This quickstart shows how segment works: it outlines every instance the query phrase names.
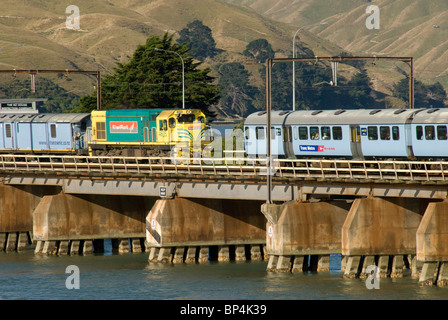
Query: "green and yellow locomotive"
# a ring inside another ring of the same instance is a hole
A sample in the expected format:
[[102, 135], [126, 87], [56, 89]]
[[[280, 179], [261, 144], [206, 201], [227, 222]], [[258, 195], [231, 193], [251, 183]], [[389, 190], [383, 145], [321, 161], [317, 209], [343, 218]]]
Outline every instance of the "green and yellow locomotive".
[[205, 144], [204, 137], [207, 124], [205, 115], [201, 110], [195, 109], [129, 109], [127, 110], [96, 110], [91, 112], [92, 136], [89, 144], [90, 154], [94, 156], [135, 156], [139, 157], [154, 156], [169, 156], [172, 149], [176, 146], [189, 146], [191, 153], [194, 147], [202, 149]]

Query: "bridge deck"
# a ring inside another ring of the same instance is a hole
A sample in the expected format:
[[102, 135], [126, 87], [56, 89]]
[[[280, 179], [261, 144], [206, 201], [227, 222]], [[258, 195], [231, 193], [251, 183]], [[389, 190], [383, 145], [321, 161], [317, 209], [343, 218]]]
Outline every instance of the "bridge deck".
[[[161, 175], [191, 175], [234, 177], [257, 177], [262, 180], [266, 175], [266, 159], [228, 158], [221, 158], [179, 159], [173, 162], [171, 158], [151, 157], [99, 157], [77, 156], [62, 156], [8, 155], [0, 155], [0, 172], [19, 174], [24, 173], [43, 174], [47, 173], [60, 174], [77, 174], [107, 176], [136, 176]], [[447, 181], [448, 171], [448, 162], [440, 161], [414, 161], [338, 160], [296, 159], [273, 159], [271, 169], [274, 177], [280, 179], [314, 179], [337, 180], [347, 179], [393, 181], [432, 183], [437, 182], [444, 185]]]

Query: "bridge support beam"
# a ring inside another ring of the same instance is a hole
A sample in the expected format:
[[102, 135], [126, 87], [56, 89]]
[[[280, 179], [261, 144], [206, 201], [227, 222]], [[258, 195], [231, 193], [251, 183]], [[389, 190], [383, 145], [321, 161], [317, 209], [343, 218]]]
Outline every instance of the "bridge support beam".
[[144, 197], [89, 195], [72, 195], [60, 193], [56, 195], [44, 196], [33, 212], [34, 225], [33, 230], [33, 238], [37, 241], [35, 253], [54, 254], [87, 254], [95, 251], [95, 239], [118, 239], [119, 244], [115, 245], [120, 253], [129, 252], [131, 247], [129, 240], [136, 243], [135, 250], [141, 252], [141, 242], [134, 239], [145, 239], [145, 218], [148, 211], [155, 202], [157, 198]]
[[341, 250], [341, 229], [351, 205], [345, 201], [332, 201], [328, 202], [290, 202], [279, 205], [266, 203], [262, 205], [262, 213], [267, 217], [266, 249], [270, 258], [267, 269], [268, 271], [291, 272], [298, 272], [310, 270], [315, 271], [329, 271], [329, 254], [339, 254]]
[[13, 186], [0, 183], [0, 251], [22, 251], [32, 242], [33, 218], [33, 212], [45, 194], [57, 192], [58, 188], [54, 187], [28, 186]]
[[417, 260], [423, 262], [423, 266], [419, 280], [419, 284], [424, 285], [430, 285], [447, 286], [448, 284], [448, 223], [448, 200], [441, 202], [429, 204], [417, 231]]
[[[261, 201], [213, 199], [197, 199], [175, 198], [157, 200], [153, 207], [149, 212], [146, 218], [146, 240], [151, 249], [149, 260], [153, 262], [202, 262], [215, 259], [219, 261], [240, 260], [248, 259], [255, 260], [261, 259], [261, 246], [265, 244], [265, 230], [266, 220], [260, 212]], [[156, 248], [160, 248], [158, 256], [156, 252]]]
[[348, 258], [344, 273], [344, 277], [350, 278], [367, 276], [363, 273], [369, 265], [376, 265], [380, 277], [402, 277], [403, 262], [408, 260], [408, 255], [416, 255], [416, 233], [429, 200], [402, 198], [362, 198], [354, 200], [342, 229], [342, 254]]

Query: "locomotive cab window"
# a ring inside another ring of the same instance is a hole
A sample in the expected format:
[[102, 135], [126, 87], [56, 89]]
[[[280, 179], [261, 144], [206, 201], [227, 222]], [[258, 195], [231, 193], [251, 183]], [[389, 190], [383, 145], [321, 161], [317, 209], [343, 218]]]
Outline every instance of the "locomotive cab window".
[[195, 115], [193, 114], [183, 114], [178, 117], [178, 123], [190, 123], [194, 122], [195, 118]]
[[438, 140], [447, 140], [447, 127], [445, 126], [437, 126], [437, 134]]
[[368, 126], [368, 139], [371, 140], [378, 140], [378, 128], [375, 126]]
[[335, 140], [342, 140], [342, 127], [337, 126], [332, 128], [333, 138]]
[[176, 126], [176, 122], [174, 118], [169, 118], [169, 127], [171, 128], [175, 128]]
[[161, 131], [166, 131], [167, 129], [167, 120], [159, 120], [159, 127]]

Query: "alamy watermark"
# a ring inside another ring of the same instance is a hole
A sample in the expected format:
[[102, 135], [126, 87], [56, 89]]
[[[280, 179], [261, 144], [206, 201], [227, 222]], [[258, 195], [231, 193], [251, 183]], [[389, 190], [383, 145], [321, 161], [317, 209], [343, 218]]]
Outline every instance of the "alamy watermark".
[[380, 29], [380, 10], [378, 6], [374, 5], [369, 5], [366, 9], [366, 14], [370, 14], [367, 18], [365, 22], [366, 27], [370, 30], [375, 29]]
[[[224, 137], [218, 129], [210, 128], [203, 132], [199, 129], [193, 129], [192, 132], [191, 140], [182, 141], [178, 143], [171, 149], [170, 156], [172, 162], [176, 164], [180, 164], [191, 160], [193, 164], [220, 165], [226, 164], [229, 165], [239, 165], [243, 164], [252, 165], [256, 165], [257, 171], [259, 175], [274, 175], [278, 170], [278, 146], [284, 142], [278, 142], [278, 136], [274, 140], [271, 136], [271, 154], [268, 158], [265, 145], [262, 151], [257, 150], [249, 152], [246, 156], [244, 133], [240, 128], [232, 129], [226, 129]], [[200, 128], [195, 123], [192, 128]], [[248, 143], [254, 143], [254, 141], [248, 141]], [[208, 144], [202, 145], [204, 141]]]
[[66, 288], [70, 290], [75, 289], [80, 289], [80, 270], [78, 266], [74, 265], [70, 265], [66, 267], [65, 273], [71, 274], [66, 278], [65, 284]]
[[375, 265], [368, 265], [366, 269], [366, 274], [368, 274], [368, 277], [367, 277], [365, 282], [366, 286], [366, 288], [370, 290], [373, 289], [380, 289], [380, 285], [379, 268]]
[[80, 10], [78, 6], [74, 5], [68, 5], [66, 9], [66, 14], [70, 14], [71, 15], [66, 18], [66, 28], [68, 29], [75, 30], [79, 30], [80, 28]]

